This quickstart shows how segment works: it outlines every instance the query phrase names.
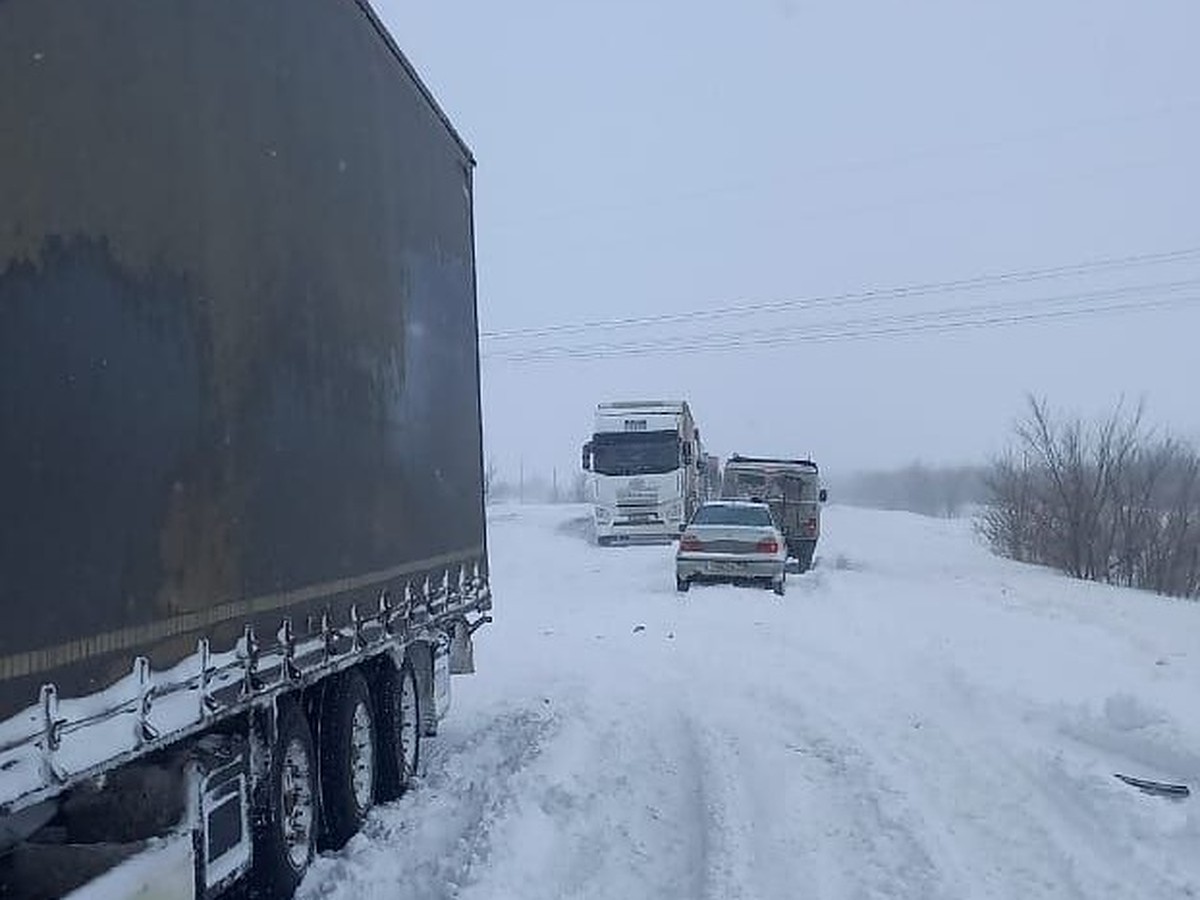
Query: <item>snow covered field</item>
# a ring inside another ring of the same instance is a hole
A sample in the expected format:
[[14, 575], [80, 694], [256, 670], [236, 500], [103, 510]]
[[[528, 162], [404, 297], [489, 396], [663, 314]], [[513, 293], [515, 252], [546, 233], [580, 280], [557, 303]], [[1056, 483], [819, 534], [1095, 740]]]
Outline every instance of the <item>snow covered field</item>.
[[[320, 859], [300, 890], [302, 898], [615, 898], [1167, 898], [1200, 896], [1200, 606], [1086, 584], [991, 557], [974, 539], [968, 523], [836, 507], [828, 509], [817, 569], [790, 579], [785, 599], [752, 589], [701, 587], [676, 595], [669, 547], [598, 548], [588, 544], [581, 508], [500, 507], [490, 513], [497, 623], [479, 633], [476, 676], [455, 679], [454, 709], [425, 749], [419, 787], [399, 802], [380, 810], [343, 852]], [[1114, 772], [1190, 783], [1194, 796], [1181, 802], [1146, 796], [1113, 779]]]

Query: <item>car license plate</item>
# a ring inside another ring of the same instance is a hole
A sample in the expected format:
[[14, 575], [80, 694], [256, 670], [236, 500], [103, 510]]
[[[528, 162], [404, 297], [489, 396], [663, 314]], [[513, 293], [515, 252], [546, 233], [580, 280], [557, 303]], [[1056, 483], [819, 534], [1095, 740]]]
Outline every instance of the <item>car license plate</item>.
[[717, 574], [738, 574], [744, 570], [744, 563], [740, 562], [715, 562], [711, 564], [711, 570]]

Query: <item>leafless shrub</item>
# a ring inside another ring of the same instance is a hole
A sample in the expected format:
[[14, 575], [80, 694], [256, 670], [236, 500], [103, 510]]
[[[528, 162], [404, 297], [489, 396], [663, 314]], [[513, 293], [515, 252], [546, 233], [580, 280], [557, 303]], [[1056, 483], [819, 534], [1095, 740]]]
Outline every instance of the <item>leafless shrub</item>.
[[991, 495], [981, 520], [981, 530], [997, 553], [1019, 561], [1034, 561], [1037, 557], [1038, 492], [1034, 483], [1037, 474], [1027, 457], [1009, 453], [997, 460], [985, 478], [985, 484]]
[[1156, 436], [1143, 426], [1143, 408], [1128, 409], [1120, 403], [1106, 419], [1090, 424], [1079, 418], [1055, 419], [1044, 402], [1030, 399], [1029, 413], [1015, 428], [1016, 447], [994, 463], [986, 479], [991, 497], [979, 527], [995, 552], [1015, 559], [1052, 566], [1075, 577], [1150, 589], [1164, 594], [1193, 597], [1200, 595], [1200, 457], [1194, 448], [1170, 437]]

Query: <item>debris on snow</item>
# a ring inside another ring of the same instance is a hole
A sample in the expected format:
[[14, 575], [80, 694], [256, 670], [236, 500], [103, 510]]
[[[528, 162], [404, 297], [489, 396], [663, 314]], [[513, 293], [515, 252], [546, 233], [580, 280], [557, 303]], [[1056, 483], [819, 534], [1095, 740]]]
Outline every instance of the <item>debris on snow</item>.
[[1119, 773], [1114, 774], [1117, 779], [1145, 793], [1172, 799], [1185, 799], [1190, 796], [1190, 789], [1187, 785], [1167, 783], [1132, 777]]

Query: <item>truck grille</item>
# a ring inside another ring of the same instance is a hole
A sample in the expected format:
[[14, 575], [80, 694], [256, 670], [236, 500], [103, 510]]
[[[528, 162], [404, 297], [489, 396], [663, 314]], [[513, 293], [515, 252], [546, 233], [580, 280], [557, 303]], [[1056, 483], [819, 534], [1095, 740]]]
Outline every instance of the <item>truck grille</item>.
[[658, 497], [656, 493], [630, 493], [619, 497], [617, 502], [618, 508], [653, 508], [657, 506], [658, 502]]

